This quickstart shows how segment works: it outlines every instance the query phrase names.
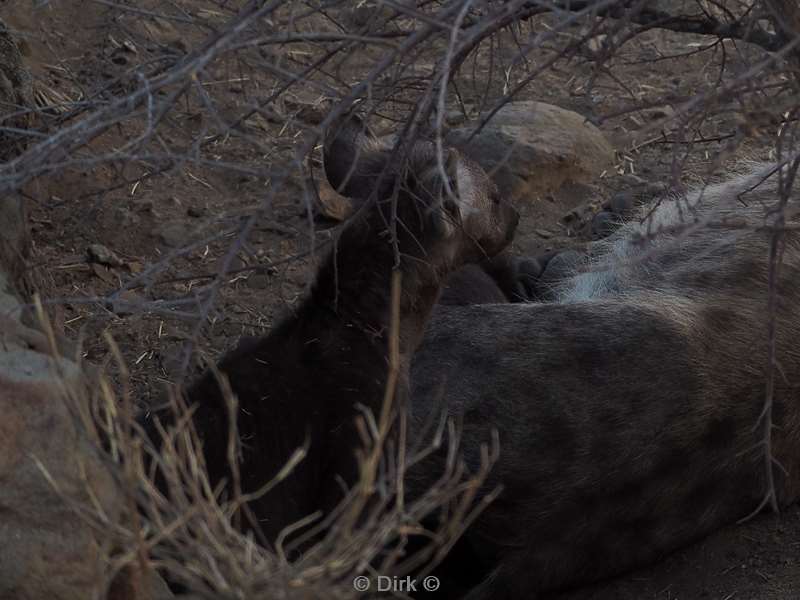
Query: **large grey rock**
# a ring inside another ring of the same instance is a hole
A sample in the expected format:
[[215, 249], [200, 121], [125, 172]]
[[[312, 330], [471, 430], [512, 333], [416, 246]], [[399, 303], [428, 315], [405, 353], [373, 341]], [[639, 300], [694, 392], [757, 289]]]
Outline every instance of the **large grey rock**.
[[[10, 195], [0, 197], [0, 600], [79, 600], [104, 598], [109, 581], [107, 554], [115, 540], [108, 534], [111, 525], [124, 523], [122, 492], [86, 431], [79, 424], [78, 414], [87, 414], [87, 379], [75, 361], [54, 355], [44, 334], [30, 325], [18, 293], [30, 287], [23, 279], [28, 243], [26, 216], [20, 198]], [[3, 113], [18, 111], [21, 106], [30, 106], [30, 80], [16, 45], [0, 20], [0, 125], [25, 126], [25, 121], [3, 119]], [[153, 600], [166, 597], [154, 574], [130, 593], [109, 595], [107, 600]], [[0, 133], [0, 161], [13, 159], [24, 147], [21, 141]], [[106, 532], [92, 526], [85, 516], [103, 514], [109, 526]], [[117, 576], [115, 590], [126, 590], [125, 581]]]
[[86, 395], [84, 377], [77, 365], [66, 358], [53, 358], [44, 334], [23, 323], [22, 305], [12, 289], [8, 265], [16, 262], [19, 249], [8, 243], [0, 247], [0, 576], [0, 600], [76, 600], [99, 596], [104, 585], [101, 543], [93, 529], [76, 513], [76, 507], [103, 510], [110, 519], [119, 520], [120, 494], [110, 474], [94, 452], [88, 439], [76, 425], [74, 410]]
[[600, 130], [577, 113], [533, 100], [507, 103], [477, 135], [469, 139], [475, 129], [475, 123], [451, 130], [446, 137], [447, 142], [460, 148], [493, 175], [502, 194], [511, 199], [532, 198], [555, 191], [567, 182], [591, 183], [614, 164], [614, 151]]
[[[44, 335], [23, 323], [22, 304], [14, 293], [10, 266], [18, 263], [21, 239], [12, 231], [18, 227], [24, 228], [24, 221], [2, 221], [0, 225], [0, 346], [0, 504], [0, 600], [75, 600], [96, 597], [102, 592], [104, 563], [101, 559], [101, 544], [92, 528], [76, 514], [75, 506], [100, 507], [112, 519], [119, 519], [119, 493], [110, 475], [92, 450], [89, 442], [76, 425], [72, 408], [84, 397], [85, 383], [81, 371], [73, 361], [52, 356]], [[0, 208], [10, 206], [8, 202], [0, 202]]]
[[126, 504], [116, 480], [99, 454], [98, 448], [79, 424], [78, 413], [88, 414], [87, 378], [75, 362], [63, 357], [54, 357], [44, 334], [25, 324], [22, 304], [12, 289], [8, 265], [14, 261], [20, 249], [5, 245], [0, 248], [0, 579], [0, 600], [81, 600], [104, 597], [108, 600], [160, 600], [172, 596], [153, 572], [134, 588], [125, 582], [127, 573], [118, 576], [109, 596], [105, 596], [109, 573], [106, 555], [115, 541], [107, 532], [91, 525], [85, 516], [103, 514], [110, 524], [124, 524], [127, 517], [121, 510]]
[[101, 546], [90, 526], [76, 514], [74, 506], [90, 507], [92, 495], [112, 518], [118, 518], [118, 495], [110, 475], [91, 452], [88, 443], [78, 430], [69, 410], [68, 397], [81, 391], [83, 383], [79, 368], [69, 360], [55, 360], [48, 354], [44, 336], [7, 316], [0, 316], [0, 432], [0, 600], [31, 600], [47, 599], [76, 600], [99, 595], [103, 586]]

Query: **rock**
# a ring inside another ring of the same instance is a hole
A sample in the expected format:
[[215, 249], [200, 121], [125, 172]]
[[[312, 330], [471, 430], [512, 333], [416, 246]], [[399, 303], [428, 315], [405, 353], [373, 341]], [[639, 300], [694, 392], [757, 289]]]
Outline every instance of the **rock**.
[[585, 208], [584, 206], [578, 206], [567, 211], [561, 218], [561, 222], [568, 224], [580, 223], [583, 217], [583, 213]]
[[134, 211], [142, 213], [155, 213], [155, 208], [154, 201], [150, 198], [137, 198], [132, 201]]
[[76, 511], [76, 506], [94, 515], [98, 508], [114, 523], [120, 523], [121, 494], [85, 433], [77, 425], [78, 404], [86, 398], [86, 382], [78, 366], [69, 359], [52, 357], [45, 335], [22, 323], [19, 302], [9, 290], [4, 256], [0, 255], [0, 292], [0, 305], [17, 309], [0, 313], [0, 435], [0, 600], [82, 600], [89, 597], [101, 597], [106, 566], [105, 552], [95, 530]]
[[647, 121], [659, 121], [669, 119], [673, 117], [676, 111], [669, 105], [660, 106], [643, 109], [639, 112]]
[[124, 290], [115, 297], [110, 304], [110, 309], [116, 314], [120, 316], [127, 316], [141, 311], [146, 302], [146, 299], [132, 290]]
[[376, 0], [367, 0], [355, 3], [341, 11], [341, 15], [348, 24], [359, 29], [367, 27], [371, 29], [377, 25], [381, 25], [396, 12], [390, 5], [385, 5], [381, 2]]
[[[249, 264], [238, 255], [232, 257], [225, 268], [226, 275], [231, 275], [242, 269], [246, 268]], [[227, 258], [223, 255], [216, 260], [213, 268], [214, 272], [219, 272], [223, 270], [224, 264]], [[188, 277], [192, 274], [188, 272], [184, 275]]]
[[[106, 598], [111, 533], [117, 525], [125, 525], [122, 507], [127, 505], [115, 479], [100, 456], [100, 450], [82, 426], [82, 418], [92, 414], [87, 402], [89, 395], [88, 381], [76, 362], [63, 357], [75, 355], [62, 349], [59, 357], [53, 354], [46, 335], [26, 323], [21, 301], [15, 294], [22, 288], [18, 270], [27, 248], [27, 224], [22, 206], [11, 195], [0, 198], [0, 587], [0, 600], [83, 600], [87, 598]], [[18, 95], [14, 101], [18, 108], [26, 83], [19, 71], [19, 54], [4, 25], [0, 21], [0, 112], [11, 88]], [[148, 580], [133, 596], [129, 595], [123, 600], [160, 600], [167, 597], [157, 582]], [[7, 158], [14, 149], [1, 134], [0, 153]], [[90, 515], [107, 519], [102, 529], [89, 523]], [[57, 346], [61, 344], [59, 332], [55, 332]]]
[[267, 289], [270, 284], [270, 279], [268, 275], [264, 273], [256, 273], [247, 278], [247, 283], [248, 287], [255, 289]]
[[155, 234], [159, 241], [168, 247], [179, 248], [184, 244], [189, 236], [187, 226], [180, 222], [173, 222], [171, 223], [167, 223], [156, 229]]
[[599, 53], [604, 47], [606, 43], [608, 37], [605, 33], [591, 37], [586, 43], [586, 47], [593, 53]]
[[[75, 363], [62, 359], [58, 363], [47, 354], [46, 344], [42, 335], [9, 320], [0, 321], [0, 335], [3, 339], [0, 354], [0, 409], [3, 415], [0, 436], [0, 525], [3, 543], [0, 547], [0, 599], [29, 600], [51, 598], [62, 600], [81, 599], [99, 594], [102, 564], [100, 545], [89, 526], [74, 511], [60, 494], [65, 494], [70, 501], [89, 502], [88, 488], [112, 516], [117, 512], [114, 507], [117, 494], [109, 475], [90, 452], [88, 444], [76, 429], [63, 390], [80, 390], [83, 378]], [[48, 478], [52, 478], [61, 493], [54, 489]]]
[[630, 130], [636, 130], [643, 129], [652, 130], [654, 125], [663, 125], [674, 117], [675, 110], [667, 104], [662, 106], [644, 108], [629, 114], [624, 122], [625, 127]]
[[135, 226], [140, 222], [140, 218], [131, 211], [126, 208], [120, 206], [115, 208], [111, 211], [110, 220], [114, 227], [117, 227], [121, 229], [127, 229]]
[[527, 196], [536, 197], [555, 191], [568, 182], [586, 183], [596, 180], [602, 172], [613, 167], [615, 152], [600, 130], [579, 114], [548, 104], [531, 101], [522, 101], [506, 104], [473, 139], [469, 140], [475, 126], [471, 126], [450, 130], [445, 141], [461, 149], [494, 176], [502, 194], [513, 201]]
[[109, 284], [113, 285], [117, 283], [117, 280], [113, 273], [106, 267], [96, 263], [91, 264], [91, 269], [95, 276]]
[[161, 17], [154, 16], [147, 19], [141, 19], [138, 24], [142, 27], [148, 36], [159, 46], [170, 46], [182, 52], [187, 51], [188, 47], [186, 42], [176, 27], [169, 21]]
[[114, 267], [120, 267], [124, 265], [124, 261], [117, 255], [107, 247], [101, 244], [91, 244], [87, 249], [88, 261]]
[[206, 215], [206, 209], [204, 206], [192, 205], [187, 208], [187, 215], [194, 218], [200, 218]]
[[445, 118], [445, 122], [448, 126], [453, 127], [461, 125], [467, 121], [467, 117], [462, 110], [452, 110], [446, 112]]
[[295, 118], [310, 125], [320, 125], [324, 120], [330, 107], [330, 103], [323, 98], [319, 98], [313, 101], [305, 101], [295, 97], [287, 97], [284, 101], [284, 107], [287, 112]]

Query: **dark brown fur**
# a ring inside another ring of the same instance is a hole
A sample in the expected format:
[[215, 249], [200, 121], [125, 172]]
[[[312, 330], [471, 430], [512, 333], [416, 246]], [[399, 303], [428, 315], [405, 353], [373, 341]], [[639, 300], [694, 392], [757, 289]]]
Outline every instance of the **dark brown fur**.
[[466, 265], [448, 277], [442, 290], [438, 304], [442, 306], [461, 306], [475, 304], [484, 304], [531, 301], [538, 298], [539, 280], [549, 260], [554, 254], [543, 255], [535, 258], [527, 258], [515, 257], [505, 252], [477, 264]]
[[[266, 337], [244, 343], [224, 357], [218, 365], [238, 399], [238, 426], [241, 443], [239, 466], [243, 492], [254, 492], [277, 474], [294, 450], [308, 443], [308, 455], [284, 482], [249, 505], [267, 539], [273, 541], [285, 527], [316, 511], [329, 512], [343, 497], [342, 485], [351, 487], [358, 477], [355, 451], [362, 445], [354, 423], [360, 404], [378, 415], [387, 383], [392, 271], [398, 249], [402, 286], [400, 309], [401, 378], [397, 395], [405, 397], [410, 358], [420, 341], [443, 278], [462, 265], [496, 253], [510, 241], [518, 219], [516, 212], [497, 198], [496, 190], [479, 167], [451, 151], [444, 161], [455, 197], [446, 195], [432, 144], [418, 143], [410, 153], [407, 170], [398, 170], [389, 150], [381, 148], [355, 117], [339, 122], [325, 141], [325, 169], [332, 186], [362, 205], [361, 216], [345, 226], [332, 253], [321, 265], [311, 292], [294, 314], [277, 325]], [[209, 372], [188, 390], [187, 397], [196, 408], [194, 421], [202, 440], [211, 481], [232, 480], [227, 460], [228, 422], [225, 404], [214, 376]], [[396, 248], [388, 232], [393, 220], [392, 195], [396, 194]]]

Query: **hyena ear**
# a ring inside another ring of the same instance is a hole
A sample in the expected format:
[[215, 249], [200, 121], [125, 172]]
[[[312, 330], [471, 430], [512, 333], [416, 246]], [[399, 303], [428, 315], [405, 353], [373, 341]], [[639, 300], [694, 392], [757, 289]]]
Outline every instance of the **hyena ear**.
[[447, 175], [447, 186], [442, 186], [442, 205], [449, 221], [454, 226], [461, 226], [470, 215], [480, 210], [481, 183], [473, 168], [457, 150], [450, 150], [445, 165], [445, 171]]
[[480, 211], [480, 207], [482, 198], [481, 193], [485, 194], [485, 186], [480, 178], [473, 165], [467, 161], [461, 153], [453, 148], [448, 157], [448, 174], [452, 189], [455, 195], [454, 201], [459, 214], [460, 221], [466, 219], [470, 214]]
[[385, 190], [392, 190], [394, 183], [394, 177], [388, 166], [388, 151], [373, 134], [363, 120], [351, 112], [334, 121], [326, 130], [323, 157], [324, 168], [328, 181], [333, 188], [343, 195], [352, 199], [365, 200], [377, 193], [379, 198], [386, 196]]
[[[457, 150], [450, 149], [445, 162], [445, 173], [447, 177], [447, 185], [441, 184], [440, 210], [438, 212], [438, 223], [443, 235], [448, 237], [452, 235], [456, 228], [462, 227], [466, 219], [473, 213], [479, 210], [480, 186], [474, 171]], [[441, 169], [437, 168], [441, 179]]]

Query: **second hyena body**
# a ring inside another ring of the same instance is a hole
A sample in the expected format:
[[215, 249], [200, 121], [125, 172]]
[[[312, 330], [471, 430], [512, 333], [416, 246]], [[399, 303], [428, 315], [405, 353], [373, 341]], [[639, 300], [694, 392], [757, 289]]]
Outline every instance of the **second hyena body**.
[[[486, 575], [468, 598], [513, 598], [601, 578], [644, 564], [756, 510], [768, 492], [765, 452], [771, 452], [777, 505], [785, 505], [800, 497], [800, 281], [800, 237], [790, 229], [784, 233], [773, 315], [769, 309], [769, 259], [773, 230], [764, 226], [765, 207], [777, 203], [775, 168], [764, 165], [725, 184], [709, 187], [681, 202], [663, 202], [644, 223], [629, 223], [595, 249], [582, 272], [563, 277], [544, 303], [437, 308], [412, 368], [413, 430], [420, 431], [443, 410], [462, 424], [461, 443], [467, 464], [478, 467], [482, 445], [499, 433], [500, 455], [484, 490], [503, 485], [502, 493], [467, 531], [464, 543]], [[769, 372], [770, 320], [774, 315], [775, 353], [771, 438], [766, 446], [764, 409]], [[412, 471], [409, 488], [428, 485], [436, 469], [429, 466]]]

